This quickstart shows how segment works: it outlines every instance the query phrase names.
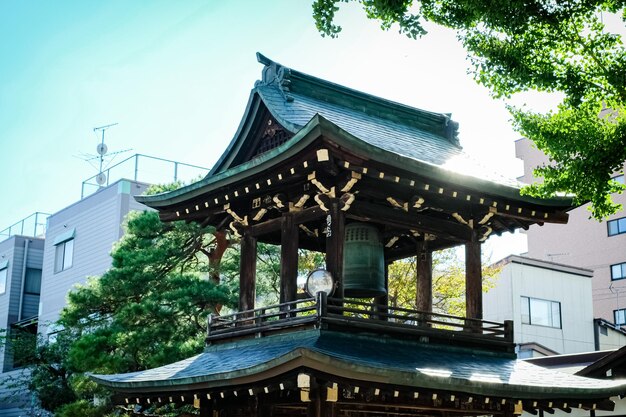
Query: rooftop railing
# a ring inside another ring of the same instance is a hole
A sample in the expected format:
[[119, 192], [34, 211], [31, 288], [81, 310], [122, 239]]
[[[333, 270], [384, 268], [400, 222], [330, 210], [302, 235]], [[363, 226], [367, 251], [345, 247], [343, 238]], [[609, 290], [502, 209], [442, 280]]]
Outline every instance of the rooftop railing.
[[51, 214], [40, 212], [36, 212], [20, 220], [6, 228], [0, 231], [0, 242], [1, 242], [13, 236], [18, 235], [33, 237], [44, 237], [45, 235], [47, 219]]
[[81, 199], [93, 193], [99, 189], [105, 187], [118, 180], [124, 178], [151, 184], [163, 184], [175, 182], [181, 180], [187, 181], [204, 176], [208, 173], [209, 169], [207, 168], [175, 161], [141, 154], [135, 154], [103, 170], [104, 178], [104, 182], [100, 183], [97, 181], [99, 173], [87, 179], [82, 182]]
[[498, 345], [508, 350], [512, 349], [513, 337], [513, 321], [507, 321], [502, 323], [388, 306], [356, 301], [327, 298], [324, 293], [318, 293], [316, 298], [307, 298], [285, 303], [244, 311], [222, 316], [211, 315], [208, 320], [207, 343], [235, 339], [241, 337], [258, 337], [283, 331], [296, 327], [327, 328], [339, 328], [343, 330], [358, 331], [415, 337], [422, 341], [457, 342], [464, 342], [468, 345]]

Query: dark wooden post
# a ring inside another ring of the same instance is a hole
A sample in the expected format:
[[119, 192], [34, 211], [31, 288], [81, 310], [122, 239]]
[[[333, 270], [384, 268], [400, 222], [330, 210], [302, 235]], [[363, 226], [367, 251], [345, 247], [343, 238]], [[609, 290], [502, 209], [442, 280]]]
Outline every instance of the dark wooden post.
[[320, 387], [317, 383], [316, 379], [312, 377], [310, 380], [310, 391], [309, 393], [310, 397], [310, 401], [307, 405], [307, 417], [326, 417], [322, 415], [321, 403], [322, 401], [320, 393]]
[[214, 413], [213, 412], [213, 408], [211, 403], [208, 399], [201, 397], [200, 396], [199, 400], [200, 404], [199, 413], [200, 417], [213, 417]]
[[466, 270], [466, 317], [474, 319], [482, 319], [482, 282], [481, 259], [481, 242], [479, 242], [476, 231], [473, 231], [471, 240], [465, 244]]
[[257, 251], [257, 242], [256, 238], [251, 236], [247, 233], [244, 233], [240, 243], [241, 250], [240, 259], [240, 284], [239, 307], [239, 311], [249, 310], [254, 308], [255, 304], [256, 269]]
[[416, 273], [417, 277], [416, 288], [416, 306], [417, 310], [428, 312], [432, 312], [432, 251], [428, 250], [428, 245], [427, 241], [420, 241], [417, 245], [417, 258]]
[[389, 263], [385, 260], [384, 269], [385, 279], [384, 285], [386, 292], [384, 295], [377, 297], [375, 301], [377, 305], [376, 310], [382, 314], [377, 317], [379, 320], [386, 321], [388, 320], [388, 316], [386, 315], [389, 311]]
[[343, 257], [345, 233], [345, 217], [344, 212], [340, 210], [340, 204], [337, 199], [333, 199], [327, 217], [328, 234], [326, 241], [326, 268], [333, 276], [337, 284], [333, 297], [343, 299]]
[[282, 303], [296, 300], [297, 286], [298, 262], [298, 249], [299, 245], [298, 234], [298, 226], [294, 223], [293, 215], [286, 213], [282, 215], [281, 228], [281, 239], [280, 282], [280, 303]]

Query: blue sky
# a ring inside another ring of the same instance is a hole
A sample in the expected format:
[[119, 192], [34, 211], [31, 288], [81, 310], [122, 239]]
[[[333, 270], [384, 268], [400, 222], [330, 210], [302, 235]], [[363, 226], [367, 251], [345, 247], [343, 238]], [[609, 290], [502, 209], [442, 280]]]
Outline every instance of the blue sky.
[[[115, 122], [120, 124], [107, 131], [106, 141], [110, 151], [132, 148], [137, 152], [209, 167], [217, 160], [236, 130], [254, 81], [260, 77], [261, 67], [255, 60], [257, 50], [274, 60], [307, 73], [360, 90], [431, 111], [451, 112], [460, 125], [460, 139], [465, 149], [509, 176], [521, 176], [521, 164], [514, 159], [513, 141], [519, 137], [511, 128], [503, 103], [490, 98], [486, 89], [475, 84], [467, 72], [466, 56], [452, 32], [433, 27], [426, 37], [414, 42], [393, 31], [382, 32], [375, 22], [367, 21], [356, 6], [344, 6], [336, 19], [345, 27], [339, 39], [322, 38], [315, 29], [309, 0], [243, 1], [161, 1], [157, 0], [115, 1], [76, 0], [40, 1], [4, 0], [0, 2], [0, 186], [3, 190], [0, 230], [35, 211], [55, 212], [80, 198], [81, 182], [98, 172], [78, 155], [94, 153], [99, 140], [92, 128]], [[507, 255], [498, 248], [493, 257]]]

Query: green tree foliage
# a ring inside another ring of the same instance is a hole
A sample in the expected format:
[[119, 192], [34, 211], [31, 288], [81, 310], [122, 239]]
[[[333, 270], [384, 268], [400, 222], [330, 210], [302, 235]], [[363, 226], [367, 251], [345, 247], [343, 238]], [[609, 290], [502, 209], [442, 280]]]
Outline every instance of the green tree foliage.
[[81, 335], [72, 345], [69, 351], [69, 360], [75, 370], [109, 373], [134, 371], [162, 365], [188, 357], [201, 351], [208, 314], [217, 312], [220, 306], [232, 304], [233, 298], [227, 287], [208, 279], [207, 249], [215, 240], [210, 230], [195, 223], [178, 222], [162, 223], [155, 212], [129, 214], [126, 234], [113, 250], [111, 268], [99, 278], [91, 278], [86, 285], [78, 287], [68, 295], [68, 305], [62, 312], [59, 323], [65, 328], [74, 330]]
[[333, 22], [340, 3], [357, 2], [361, 4], [368, 18], [378, 20], [384, 30], [396, 25], [401, 32], [414, 39], [425, 34], [424, 22], [430, 22], [456, 30], [460, 41], [466, 49], [471, 63], [470, 71], [478, 82], [488, 87], [495, 97], [507, 99], [520, 92], [535, 91], [560, 94], [563, 98], [557, 110], [544, 114], [537, 114], [522, 108], [509, 107], [517, 130], [528, 138], [550, 158], [550, 165], [537, 170], [536, 175], [546, 180], [525, 189], [528, 194], [545, 197], [561, 192], [573, 193], [577, 204], [590, 201], [593, 216], [600, 219], [618, 210], [620, 206], [611, 201], [611, 194], [624, 188], [611, 180], [611, 175], [622, 170], [626, 154], [626, 50], [619, 34], [611, 32], [602, 20], [612, 14], [621, 14], [623, 22], [625, 15], [625, 1], [587, 0], [553, 1], [549, 0], [513, 0], [509, 1], [477, 0], [316, 0], [313, 4], [313, 13], [317, 27], [322, 35], [337, 36], [342, 28]]
[[66, 404], [60, 407], [55, 414], [56, 417], [101, 417], [108, 411], [106, 407], [102, 406], [95, 406], [90, 402], [86, 400], [79, 400], [72, 403]]
[[[454, 249], [450, 249], [433, 253], [433, 312], [465, 317], [465, 265], [458, 257]], [[389, 301], [391, 306], [413, 309], [417, 309], [416, 300], [416, 258], [412, 257], [392, 263], [389, 267]], [[483, 292], [489, 291], [494, 285], [501, 268], [494, 266], [483, 266], [482, 270], [483, 276]]]
[[36, 392], [43, 408], [60, 416], [86, 415], [105, 416], [106, 406], [86, 406], [85, 400], [91, 400], [96, 395], [106, 399], [107, 393], [85, 376], [85, 372], [108, 373], [128, 372], [160, 366], [189, 357], [203, 350], [208, 315], [233, 306], [235, 298], [233, 288], [214, 279], [215, 272], [212, 264], [225, 249], [217, 246], [230, 244], [227, 239], [218, 238], [211, 228], [204, 228], [196, 223], [175, 222], [162, 224], [156, 212], [130, 213], [126, 225], [126, 234], [112, 249], [112, 267], [100, 277], [90, 277], [85, 285], [78, 286], [68, 294], [68, 304], [63, 310], [59, 321], [55, 325], [62, 329], [52, 340], [34, 342], [35, 335], [24, 334], [12, 338], [10, 344], [16, 360], [30, 366], [29, 388]]
[[24, 395], [30, 395], [26, 390], [36, 393], [39, 404], [32, 404], [26, 415], [33, 416], [49, 415], [41, 410], [53, 411], [66, 404], [72, 403], [80, 398], [91, 398], [102, 390], [84, 376], [74, 372], [68, 360], [68, 351], [77, 335], [69, 331], [60, 332], [50, 340], [45, 340], [41, 336], [25, 330], [11, 329], [10, 334], [2, 337], [0, 341], [6, 346], [15, 366], [23, 369], [12, 378], [2, 380], [0, 386], [13, 393], [5, 400], [22, 402]]
[[[280, 246], [262, 243], [258, 243], [257, 248], [256, 291], [256, 305], [260, 307], [279, 303], [280, 283]], [[231, 251], [228, 251], [222, 260], [220, 267], [221, 274], [224, 281], [238, 292], [239, 266], [240, 256], [238, 243], [234, 242]], [[310, 271], [324, 266], [325, 260], [323, 253], [299, 249], [298, 260], [298, 270], [300, 276], [306, 276]]]
[[[232, 242], [224, 235], [194, 223], [176, 222], [162, 224], [156, 212], [130, 213], [125, 226], [127, 232], [112, 250], [112, 267], [100, 277], [90, 277], [85, 285], [78, 286], [68, 294], [68, 303], [56, 325], [65, 330], [56, 333], [56, 340], [33, 342], [31, 334], [15, 339], [14, 350], [19, 352], [19, 361], [31, 364], [30, 388], [37, 393], [43, 408], [61, 416], [80, 415], [81, 410], [90, 415], [104, 415], [107, 407], [87, 406], [85, 401], [96, 395], [106, 397], [106, 393], [85, 376], [83, 372], [118, 373], [146, 369], [174, 362], [201, 352], [203, 347], [208, 313], [218, 313], [221, 308], [233, 309], [236, 304], [239, 264], [238, 242]], [[280, 246], [259, 244], [257, 293], [262, 304], [272, 304], [278, 301]], [[304, 251], [300, 257], [302, 271], [318, 266], [324, 260], [321, 254]], [[178, 415], [180, 410], [157, 410], [157, 415]]]

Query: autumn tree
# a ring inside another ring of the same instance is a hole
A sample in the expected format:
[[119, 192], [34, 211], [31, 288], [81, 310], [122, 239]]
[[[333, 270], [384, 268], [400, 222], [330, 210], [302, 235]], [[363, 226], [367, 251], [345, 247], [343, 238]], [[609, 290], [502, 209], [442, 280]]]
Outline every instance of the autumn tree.
[[528, 91], [558, 93], [563, 99], [556, 110], [542, 114], [508, 104], [516, 130], [533, 141], [536, 146], [548, 156], [550, 164], [536, 170], [536, 175], [545, 180], [524, 189], [524, 193], [542, 197], [552, 196], [559, 192], [573, 193], [577, 205], [591, 201], [592, 215], [599, 220], [621, 208], [611, 200], [611, 194], [622, 190], [623, 186], [610, 179], [615, 173], [622, 171], [626, 153], [626, 50], [619, 34], [604, 23], [605, 18], [621, 16], [620, 30], [626, 15], [624, 1], [588, 0], [553, 1], [549, 0], [509, 0], [315, 0], [313, 4], [313, 14], [318, 30], [324, 35], [336, 37], [342, 28], [334, 22], [340, 3], [356, 2], [362, 6], [367, 18], [377, 20], [385, 30], [395, 27], [412, 39], [426, 35], [425, 23], [428, 22], [454, 29], [468, 54], [471, 72], [477, 82], [489, 88], [494, 97], [506, 100], [518, 93]]
[[[448, 314], [463, 317], [465, 316], [465, 266], [454, 249], [433, 252], [433, 283], [432, 287], [433, 311], [437, 313]], [[391, 306], [412, 309], [417, 309], [416, 298], [416, 271], [417, 261], [415, 256], [394, 262], [389, 267], [389, 302]], [[500, 268], [496, 266], [490, 266], [484, 265], [482, 269], [483, 279], [483, 292], [487, 291], [495, 285]]]

